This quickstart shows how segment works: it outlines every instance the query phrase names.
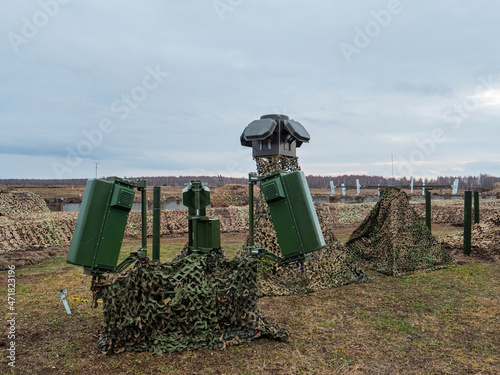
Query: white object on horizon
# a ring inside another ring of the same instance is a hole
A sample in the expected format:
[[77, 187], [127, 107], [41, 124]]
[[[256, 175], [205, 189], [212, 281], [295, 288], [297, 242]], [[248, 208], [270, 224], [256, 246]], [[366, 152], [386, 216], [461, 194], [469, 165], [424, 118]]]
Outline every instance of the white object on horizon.
[[452, 194], [455, 195], [458, 193], [459, 179], [455, 179], [453, 186], [453, 190]]

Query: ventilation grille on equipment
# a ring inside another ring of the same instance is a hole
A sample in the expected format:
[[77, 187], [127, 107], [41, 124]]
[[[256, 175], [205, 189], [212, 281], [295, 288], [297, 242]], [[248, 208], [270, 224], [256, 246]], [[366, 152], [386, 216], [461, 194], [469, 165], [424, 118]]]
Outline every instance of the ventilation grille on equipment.
[[133, 202], [134, 196], [135, 195], [130, 192], [125, 190], [122, 190], [120, 193], [119, 198], [117, 203], [120, 205], [122, 205], [127, 207], [131, 207]]
[[278, 184], [279, 179], [274, 179], [276, 180], [266, 181], [266, 182], [262, 184], [262, 189], [266, 202], [271, 202], [278, 199], [285, 198], [284, 192], [283, 191]]
[[134, 198], [134, 191], [130, 188], [116, 185], [114, 190], [110, 206], [113, 207], [118, 207], [124, 209], [131, 210]]

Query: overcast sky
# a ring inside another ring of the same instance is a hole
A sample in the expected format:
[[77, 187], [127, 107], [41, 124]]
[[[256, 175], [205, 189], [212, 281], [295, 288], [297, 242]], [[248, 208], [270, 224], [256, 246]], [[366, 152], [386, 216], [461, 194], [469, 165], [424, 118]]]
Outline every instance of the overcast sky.
[[394, 155], [394, 174], [410, 176], [463, 175], [485, 173], [500, 176], [500, 76], [500, 2], [491, 0], [390, 1], [248, 0], [105, 0], [47, 0], [33, 1], [3, 0], [0, 4], [0, 178], [89, 178], [95, 176], [95, 162], [100, 176], [124, 176], [200, 174], [242, 176], [255, 169], [250, 148], [241, 148], [239, 138], [245, 126], [265, 113], [283, 113], [300, 122], [311, 134], [311, 141], [297, 150], [305, 174], [337, 175], [347, 173], [392, 176], [391, 155]]

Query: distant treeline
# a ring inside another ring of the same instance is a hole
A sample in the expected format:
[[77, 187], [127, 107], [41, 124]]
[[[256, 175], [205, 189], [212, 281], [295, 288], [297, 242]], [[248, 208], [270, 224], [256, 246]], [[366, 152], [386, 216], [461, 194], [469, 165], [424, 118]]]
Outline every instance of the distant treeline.
[[[379, 176], [353, 175], [346, 175], [330, 177], [328, 176], [317, 176], [311, 175], [306, 177], [310, 188], [330, 188], [330, 181], [334, 182], [335, 186], [339, 186], [343, 183], [347, 186], [355, 186], [357, 178], [362, 186], [409, 186], [411, 182], [411, 178], [390, 178]], [[496, 182], [500, 182], [500, 177], [491, 176], [486, 174], [482, 174], [479, 176], [440, 176], [436, 178], [414, 178], [414, 185], [438, 185], [442, 186], [447, 185], [451, 186], [458, 177], [459, 180], [459, 189], [479, 189], [488, 190], [492, 188]]]
[[[343, 182], [346, 186], [355, 186], [357, 178], [362, 186], [402, 186], [410, 184], [410, 178], [390, 178], [379, 176], [353, 175], [331, 176], [324, 176], [308, 175], [307, 180], [310, 188], [330, 188], [330, 181], [333, 181], [336, 186], [340, 186]], [[147, 179], [147, 186], [183, 186], [187, 184], [192, 180], [200, 180], [207, 183], [209, 187], [230, 184], [247, 184], [247, 178], [241, 178], [218, 176], [150, 176], [146, 177], [124, 177], [124, 179], [134, 181], [141, 179]], [[414, 178], [414, 185], [421, 185], [424, 183], [427, 185], [453, 185], [455, 179], [459, 178], [459, 189], [480, 189], [487, 190], [492, 188], [496, 182], [500, 182], [500, 177], [491, 176], [486, 174], [482, 174], [479, 176], [440, 176], [436, 178]], [[87, 179], [0, 179], [0, 185], [19, 186], [38, 186], [85, 185]]]

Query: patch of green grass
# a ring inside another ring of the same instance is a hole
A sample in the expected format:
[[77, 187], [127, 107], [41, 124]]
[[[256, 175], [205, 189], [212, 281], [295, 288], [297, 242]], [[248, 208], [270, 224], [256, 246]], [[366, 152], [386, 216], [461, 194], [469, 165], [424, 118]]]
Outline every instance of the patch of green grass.
[[321, 321], [319, 324], [320, 327], [325, 328], [332, 328], [336, 327], [338, 323], [333, 321]]
[[408, 318], [401, 316], [397, 316], [390, 312], [381, 312], [383, 313], [371, 315], [370, 319], [373, 324], [380, 329], [383, 330], [400, 333], [412, 334], [412, 335], [416, 333], [416, 330], [409, 321]]
[[[500, 338], [498, 334], [500, 275], [500, 264], [472, 263], [431, 272], [422, 272], [397, 278], [371, 273], [372, 282], [319, 291], [313, 295], [266, 298], [259, 299], [259, 309], [263, 317], [287, 328], [290, 333], [289, 343], [282, 343], [264, 339], [221, 350], [199, 350], [154, 356], [149, 353], [123, 353], [116, 355], [104, 355], [95, 347], [102, 323], [102, 308], [92, 309], [89, 302], [69, 302], [73, 315], [67, 315], [63, 307], [59, 307], [59, 288], [68, 288], [68, 297], [90, 298], [90, 277], [83, 275], [81, 267], [66, 264], [64, 256], [17, 270], [16, 303], [19, 352], [16, 371], [20, 373], [74, 373], [84, 371], [87, 375], [136, 373], [189, 374], [261, 374], [400, 373], [411, 374], [456, 373], [500, 374]], [[184, 239], [162, 239], [162, 262], [170, 259], [184, 247]], [[245, 238], [222, 239], [223, 246], [233, 254], [241, 248]], [[140, 246], [140, 240], [123, 243], [122, 258]], [[6, 294], [6, 282], [0, 284], [0, 295]], [[1, 351], [0, 362], [5, 363], [5, 351]], [[6, 272], [0, 272], [0, 278], [6, 280]]]
[[65, 271], [74, 269], [74, 267], [66, 262], [66, 256], [60, 256], [47, 259], [38, 264], [32, 265], [25, 267], [16, 269], [16, 275], [22, 275], [43, 274], [54, 271]]
[[[160, 262], [166, 262], [170, 261], [176, 256], [180, 254], [187, 242], [187, 238], [176, 238], [174, 239], [162, 238], [160, 242]], [[225, 253], [229, 258], [233, 258], [241, 249], [245, 241], [246, 237], [244, 236], [229, 236], [222, 239], [221, 244]], [[135, 252], [142, 244], [141, 240], [132, 240], [130, 241], [124, 241], [121, 248], [119, 262], [125, 259], [131, 252]], [[148, 239], [148, 256], [152, 258], [152, 248], [151, 239]]]

